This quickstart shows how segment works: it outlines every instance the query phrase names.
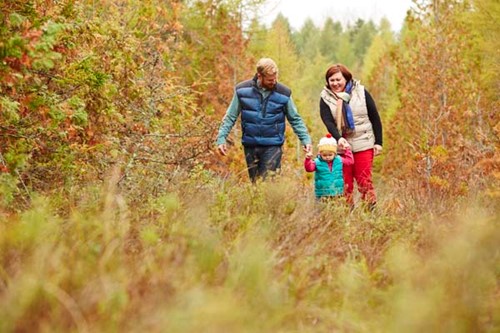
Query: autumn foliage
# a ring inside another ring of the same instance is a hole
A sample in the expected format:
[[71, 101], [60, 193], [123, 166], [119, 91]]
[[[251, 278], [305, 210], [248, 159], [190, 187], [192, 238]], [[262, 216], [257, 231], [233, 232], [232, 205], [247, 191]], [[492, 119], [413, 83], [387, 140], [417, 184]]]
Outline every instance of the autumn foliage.
[[[499, 331], [498, 272], [500, 156], [499, 75], [500, 7], [495, 0], [414, 1], [400, 33], [393, 32], [387, 20], [376, 23], [359, 19], [339, 23], [330, 18], [318, 27], [311, 19], [296, 31], [282, 14], [268, 27], [261, 22], [263, 0], [210, 0], [196, 1], [126, 0], [0, 1], [0, 331], [12, 332], [347, 332], [487, 332]], [[358, 200], [353, 211], [340, 200], [324, 204], [314, 201], [312, 178], [303, 171], [301, 147], [288, 125], [281, 173], [265, 182], [249, 183], [240, 142], [241, 129], [237, 123], [229, 137], [230, 156], [220, 157], [214, 148], [218, 127], [232, 96], [235, 83], [252, 77], [257, 57], [274, 57], [280, 68], [279, 80], [292, 88], [294, 100], [315, 142], [326, 133], [317, 108], [327, 66], [344, 62], [375, 99], [384, 127], [384, 154], [375, 158], [374, 177], [378, 200], [376, 210], [368, 210]]]
[[384, 174], [395, 177], [407, 185], [407, 188], [423, 199], [433, 201], [443, 197], [460, 196], [488, 185], [498, 186], [498, 174], [492, 173], [492, 168], [485, 165], [499, 165], [498, 138], [498, 98], [491, 100], [489, 92], [493, 87], [481, 80], [481, 69], [481, 62], [473, 52], [467, 52], [477, 47], [474, 34], [465, 18], [469, 9], [466, 4], [455, 2], [453, 11], [449, 10], [450, 3], [445, 2], [432, 5], [422, 5], [407, 18], [407, 22], [396, 61], [398, 72], [398, 92], [401, 105], [395, 116], [391, 118], [386, 132], [391, 150], [384, 168]]
[[[58, 191], [70, 195], [89, 182], [101, 182], [113, 167], [121, 170], [120, 184], [132, 191], [139, 183], [153, 191], [166, 186], [178, 170], [185, 173], [200, 163], [210, 162], [212, 143], [223, 108], [232, 93], [232, 82], [226, 80], [243, 68], [248, 69], [245, 56], [234, 51], [243, 52], [245, 43], [238, 29], [238, 20], [222, 8], [211, 8], [200, 3], [191, 10], [184, 23], [180, 19], [184, 6], [179, 2], [152, 2], [130, 1], [88, 2], [40, 2], [3, 3], [2, 56], [1, 106], [2, 117], [0, 121], [2, 168], [12, 176], [10, 180], [23, 192], [21, 196], [30, 195], [22, 190], [47, 192]], [[220, 35], [208, 34], [211, 25], [225, 25]], [[207, 44], [211, 45], [210, 52], [204, 49]], [[134, 193], [136, 199], [144, 189]], [[183, 31], [183, 24], [191, 30]], [[207, 24], [201, 24], [200, 19], [206, 20]]]

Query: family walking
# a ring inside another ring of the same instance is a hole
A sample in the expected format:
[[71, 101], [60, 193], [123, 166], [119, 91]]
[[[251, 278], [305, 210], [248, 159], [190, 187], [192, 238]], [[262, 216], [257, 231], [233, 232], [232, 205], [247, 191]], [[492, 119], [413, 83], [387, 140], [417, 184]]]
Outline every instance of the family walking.
[[290, 89], [278, 81], [278, 67], [271, 58], [262, 58], [257, 63], [255, 77], [235, 85], [233, 97], [220, 126], [216, 142], [218, 150], [222, 155], [226, 155], [228, 150], [226, 139], [237, 120], [241, 117], [242, 143], [249, 176], [252, 182], [256, 182], [259, 178], [265, 179], [269, 172], [277, 172], [281, 168], [282, 148], [285, 138], [286, 121], [289, 122], [295, 134], [299, 139], [306, 154], [304, 167], [307, 172], [315, 172], [315, 195], [318, 199], [345, 196], [350, 205], [354, 205], [354, 182], [356, 182], [362, 200], [372, 208], [376, 205], [377, 200], [372, 179], [373, 157], [382, 153], [382, 124], [373, 98], [359, 81], [353, 79], [351, 72], [343, 64], [337, 64], [328, 68], [325, 75], [325, 85], [320, 94], [319, 113], [328, 133], [319, 141], [317, 157], [313, 159], [312, 140], [292, 98]]

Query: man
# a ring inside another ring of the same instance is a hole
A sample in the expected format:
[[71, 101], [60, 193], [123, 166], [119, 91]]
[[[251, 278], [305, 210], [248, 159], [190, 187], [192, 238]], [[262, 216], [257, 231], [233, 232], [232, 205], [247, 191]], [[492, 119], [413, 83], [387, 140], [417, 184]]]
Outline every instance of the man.
[[227, 154], [226, 139], [240, 114], [241, 114], [242, 142], [249, 174], [251, 181], [255, 182], [259, 177], [265, 178], [268, 171], [275, 171], [281, 167], [282, 148], [285, 138], [286, 117], [294, 132], [300, 140], [306, 152], [311, 152], [311, 140], [306, 127], [291, 97], [291, 90], [283, 84], [277, 82], [278, 70], [277, 66], [271, 58], [261, 58], [257, 64], [257, 72], [253, 79], [242, 82], [236, 85], [234, 95], [221, 124], [217, 139], [218, 150], [223, 155]]

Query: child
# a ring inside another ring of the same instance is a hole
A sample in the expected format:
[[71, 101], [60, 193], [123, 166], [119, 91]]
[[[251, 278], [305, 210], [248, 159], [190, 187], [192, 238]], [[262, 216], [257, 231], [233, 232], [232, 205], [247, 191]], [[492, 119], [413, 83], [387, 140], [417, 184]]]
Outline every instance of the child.
[[329, 133], [319, 141], [318, 147], [318, 156], [313, 161], [311, 152], [307, 154], [304, 163], [305, 170], [308, 172], [315, 172], [315, 197], [319, 199], [343, 196], [344, 192], [343, 165], [352, 165], [354, 161], [352, 153], [348, 145], [337, 148], [337, 143], [330, 133]]

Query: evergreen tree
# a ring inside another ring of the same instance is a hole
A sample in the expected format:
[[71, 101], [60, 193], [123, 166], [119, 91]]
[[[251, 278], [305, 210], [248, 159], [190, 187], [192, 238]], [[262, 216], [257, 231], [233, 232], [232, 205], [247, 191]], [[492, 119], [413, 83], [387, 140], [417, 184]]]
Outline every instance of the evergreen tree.
[[298, 55], [302, 58], [307, 59], [314, 59], [319, 50], [319, 48], [322, 43], [320, 36], [320, 31], [315, 25], [312, 19], [308, 18], [304, 23], [300, 30], [292, 35], [292, 39], [296, 46]]
[[341, 24], [338, 22], [334, 22], [331, 18], [327, 18], [321, 31], [321, 37], [319, 42], [319, 46], [321, 53], [329, 62], [334, 63], [338, 62], [338, 58], [340, 42], [342, 34], [343, 33]]
[[380, 113], [383, 119], [395, 113], [398, 106], [398, 102], [396, 80], [396, 69], [394, 63], [393, 56], [396, 46], [396, 40], [394, 34], [391, 29], [390, 23], [387, 19], [383, 18], [380, 24], [380, 28], [378, 32], [374, 37], [370, 46], [365, 55], [363, 69], [360, 79], [364, 81], [370, 92], [376, 102]]
[[390, 162], [385, 165], [385, 173], [397, 176], [416, 185], [415, 194], [430, 199], [449, 194], [456, 195], [466, 193], [468, 188], [467, 184], [475, 177], [471, 171], [474, 165], [487, 156], [491, 141], [481, 138], [484, 129], [481, 123], [482, 110], [478, 108], [479, 82], [477, 75], [479, 63], [467, 56], [474, 42], [470, 32], [470, 26], [460, 18], [471, 9], [461, 1], [447, 0], [424, 5], [418, 8], [407, 19], [407, 25], [403, 37], [403, 46], [397, 64], [401, 105], [387, 131], [387, 142], [392, 150]]

